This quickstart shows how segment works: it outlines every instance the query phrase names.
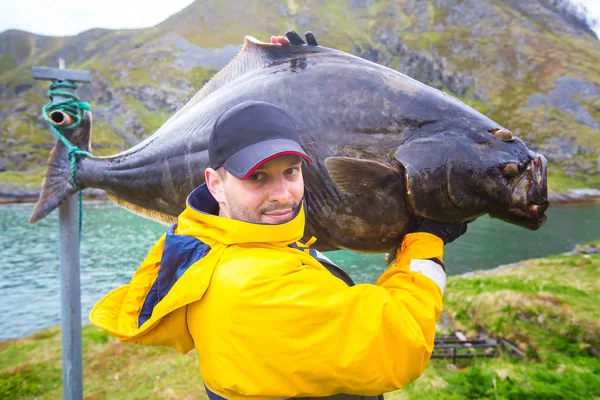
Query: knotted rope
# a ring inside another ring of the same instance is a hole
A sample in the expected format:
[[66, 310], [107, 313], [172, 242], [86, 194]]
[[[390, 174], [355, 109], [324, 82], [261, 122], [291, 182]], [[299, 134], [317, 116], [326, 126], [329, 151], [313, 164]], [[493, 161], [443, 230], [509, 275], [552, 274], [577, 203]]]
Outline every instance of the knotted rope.
[[[77, 88], [76, 84], [66, 81], [57, 81], [51, 84], [48, 94], [50, 102], [42, 108], [42, 113], [44, 118], [50, 125], [56, 139], [61, 141], [66, 148], [70, 164], [69, 182], [79, 194], [79, 234], [81, 238], [83, 211], [83, 194], [75, 181], [75, 174], [77, 166], [77, 160], [81, 157], [92, 156], [90, 152], [85, 151], [74, 145], [62, 134], [61, 130], [66, 129], [73, 129], [79, 126], [84, 116], [84, 111], [92, 111], [89, 103], [81, 101], [74, 93]], [[67, 126], [63, 126], [59, 125], [52, 120], [50, 116], [53, 111], [61, 111], [73, 118], [74, 122]], [[57, 97], [62, 99], [55, 100]]]

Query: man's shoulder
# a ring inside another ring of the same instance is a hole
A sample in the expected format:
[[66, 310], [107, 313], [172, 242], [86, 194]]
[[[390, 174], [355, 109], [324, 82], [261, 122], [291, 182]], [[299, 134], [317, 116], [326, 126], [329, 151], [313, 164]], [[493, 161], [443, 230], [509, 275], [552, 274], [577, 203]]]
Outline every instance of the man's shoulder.
[[293, 246], [288, 247], [264, 245], [260, 246], [233, 245], [228, 247], [223, 253], [215, 269], [211, 285], [229, 289], [241, 289], [268, 282], [273, 282], [281, 278], [294, 279], [294, 274], [309, 270], [322, 273], [328, 276], [337, 274], [332, 272], [330, 266], [335, 264], [321, 253], [313, 251], [300, 251]]
[[302, 256], [279, 246], [261, 245], [256, 246], [242, 245], [230, 245], [223, 253], [215, 271], [215, 278], [229, 281], [242, 283], [254, 278], [274, 276], [289, 273], [289, 271], [303, 268], [305, 261]]

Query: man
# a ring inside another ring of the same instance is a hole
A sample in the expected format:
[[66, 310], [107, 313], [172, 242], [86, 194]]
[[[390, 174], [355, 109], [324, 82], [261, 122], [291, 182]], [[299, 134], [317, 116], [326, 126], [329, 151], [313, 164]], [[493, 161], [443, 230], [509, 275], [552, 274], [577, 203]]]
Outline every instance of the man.
[[108, 294], [95, 306], [90, 315], [92, 323], [127, 342], [176, 347], [182, 354], [197, 348], [203, 378], [211, 399], [318, 397], [337, 395], [373, 396], [405, 386], [422, 374], [432, 352], [436, 322], [441, 311], [445, 277], [442, 261], [443, 246], [465, 232], [466, 226], [423, 221], [416, 232], [405, 237], [395, 263], [379, 279], [376, 285], [366, 284], [354, 285], [346, 274], [321, 255], [298, 241], [303, 235], [307, 202], [302, 174], [302, 162], [313, 162], [300, 145], [295, 123], [284, 110], [265, 102], [243, 102], [225, 112], [216, 122], [209, 141], [210, 168], [205, 171], [206, 182], [191, 193], [176, 225], [158, 241], [133, 277], [131, 283]]

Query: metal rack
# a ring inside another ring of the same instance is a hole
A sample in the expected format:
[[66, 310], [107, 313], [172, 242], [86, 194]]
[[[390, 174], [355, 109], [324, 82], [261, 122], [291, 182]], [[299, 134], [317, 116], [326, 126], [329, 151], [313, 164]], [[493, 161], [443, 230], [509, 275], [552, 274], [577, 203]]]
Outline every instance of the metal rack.
[[436, 337], [434, 344], [434, 349], [431, 358], [444, 359], [451, 359], [454, 365], [460, 359], [468, 359], [480, 357], [490, 358], [497, 357], [499, 353], [499, 346], [508, 352], [522, 358], [523, 354], [517, 346], [503, 339], [496, 340], [485, 336], [481, 336], [475, 339], [467, 339], [461, 332], [457, 332], [452, 336], [446, 336]]

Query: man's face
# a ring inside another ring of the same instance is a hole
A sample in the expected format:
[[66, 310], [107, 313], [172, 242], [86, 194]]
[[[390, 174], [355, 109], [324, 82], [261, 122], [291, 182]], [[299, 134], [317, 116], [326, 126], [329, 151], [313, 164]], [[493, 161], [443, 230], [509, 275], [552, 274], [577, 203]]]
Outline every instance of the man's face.
[[219, 203], [221, 216], [253, 223], [276, 224], [287, 222], [293, 218], [302, 200], [304, 189], [304, 184], [301, 167], [302, 163], [300, 156], [290, 155], [285, 155], [275, 158], [263, 164], [246, 180], [237, 179], [224, 170], [218, 172], [207, 168], [206, 178], [210, 191]]

